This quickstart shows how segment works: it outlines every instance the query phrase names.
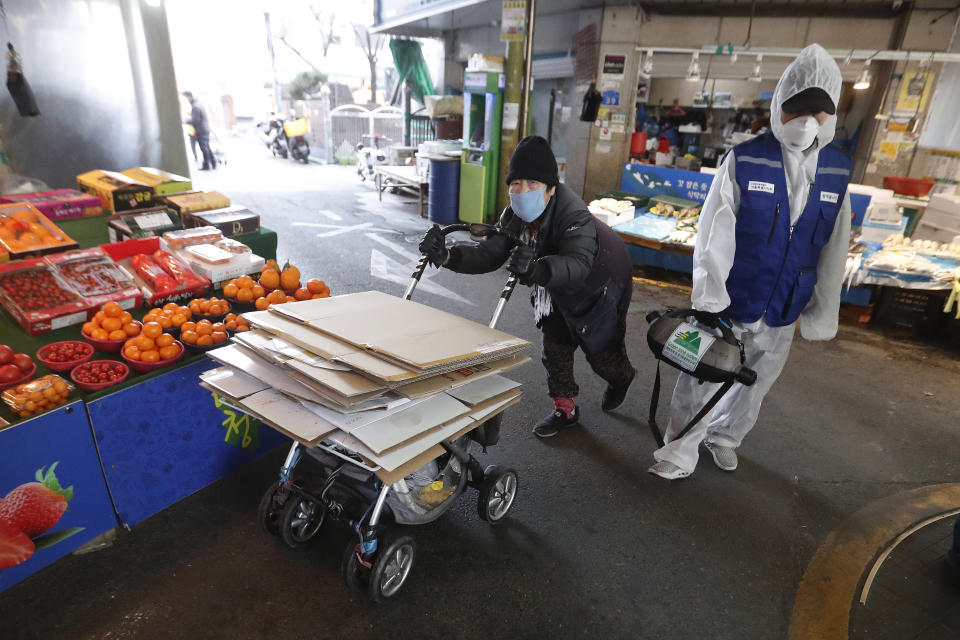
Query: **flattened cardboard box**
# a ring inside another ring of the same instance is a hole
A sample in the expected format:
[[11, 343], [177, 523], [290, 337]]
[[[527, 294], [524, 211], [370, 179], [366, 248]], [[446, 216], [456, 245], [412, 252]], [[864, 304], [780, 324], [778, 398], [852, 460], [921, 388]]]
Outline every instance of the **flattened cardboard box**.
[[193, 191], [191, 179], [151, 167], [135, 167], [122, 172], [124, 175], [151, 186], [156, 195], [167, 195]]
[[207, 226], [212, 226], [220, 230], [224, 236], [229, 237], [257, 232], [260, 228], [260, 216], [241, 205], [236, 205], [225, 208], [193, 213], [184, 218], [184, 227], [189, 228]]
[[370, 291], [321, 299], [290, 303], [276, 307], [275, 312], [302, 322], [310, 327], [363, 349], [375, 352], [382, 357], [417, 371], [430, 371], [455, 363], [467, 364], [499, 358], [529, 347], [529, 342], [464, 318], [415, 302], [377, 291]]
[[150, 185], [140, 182], [121, 173], [101, 170], [94, 170], [77, 176], [78, 187], [82, 191], [99, 197], [105, 211], [112, 212], [128, 211], [153, 206], [153, 189]]
[[158, 196], [158, 201], [168, 206], [182, 216], [198, 212], [227, 208], [231, 205], [230, 199], [217, 191], [197, 192], [166, 196]]

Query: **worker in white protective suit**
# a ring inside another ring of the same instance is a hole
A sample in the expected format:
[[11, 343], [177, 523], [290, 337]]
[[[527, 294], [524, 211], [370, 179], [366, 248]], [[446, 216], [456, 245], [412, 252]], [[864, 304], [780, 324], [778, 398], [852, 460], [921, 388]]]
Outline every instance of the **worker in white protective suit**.
[[757, 372], [757, 382], [751, 386], [735, 385], [703, 419], [680, 439], [674, 439], [721, 386], [714, 383], [699, 384], [695, 378], [682, 373], [675, 387], [664, 446], [655, 451], [651, 473], [670, 480], [689, 476], [697, 466], [699, 445], [703, 443], [720, 469], [734, 471], [738, 463], [736, 451], [756, 422], [763, 399], [781, 373], [788, 356], [798, 319], [802, 336], [809, 340], [830, 340], [836, 335], [843, 272], [849, 243], [851, 219], [847, 189], [851, 160], [843, 152], [827, 147], [834, 137], [842, 78], [836, 62], [820, 45], [807, 46], [785, 71], [772, 95], [770, 131], [734, 147], [721, 163], [702, 209], [693, 260], [693, 308], [725, 317], [744, 346], [746, 366]]

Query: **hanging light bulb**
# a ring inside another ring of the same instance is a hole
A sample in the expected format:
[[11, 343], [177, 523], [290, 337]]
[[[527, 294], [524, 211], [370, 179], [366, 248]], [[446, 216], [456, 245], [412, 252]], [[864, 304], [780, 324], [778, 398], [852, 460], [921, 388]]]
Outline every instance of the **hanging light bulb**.
[[694, 52], [687, 72], [687, 80], [693, 82], [700, 81], [700, 68], [698, 60], [699, 56], [699, 52]]
[[868, 89], [871, 85], [872, 78], [868, 68], [871, 61], [866, 60], [864, 64], [864, 68], [853, 86], [854, 90], [860, 91]]
[[756, 61], [753, 71], [753, 73], [749, 79], [750, 81], [755, 82], [762, 82], [762, 55], [758, 55]]
[[652, 49], [647, 51], [644, 63], [642, 68], [644, 73], [651, 76], [653, 69], [653, 55], [654, 53]]

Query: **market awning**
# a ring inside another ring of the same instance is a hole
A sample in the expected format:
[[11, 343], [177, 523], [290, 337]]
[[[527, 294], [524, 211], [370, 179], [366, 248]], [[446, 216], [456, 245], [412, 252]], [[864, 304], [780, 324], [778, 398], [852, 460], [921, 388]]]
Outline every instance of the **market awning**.
[[391, 39], [390, 47], [395, 65], [399, 73], [401, 80], [406, 79], [411, 91], [411, 97], [422, 104], [425, 104], [424, 95], [434, 95], [434, 89], [428, 69], [422, 54], [420, 43], [412, 40], [405, 40]]

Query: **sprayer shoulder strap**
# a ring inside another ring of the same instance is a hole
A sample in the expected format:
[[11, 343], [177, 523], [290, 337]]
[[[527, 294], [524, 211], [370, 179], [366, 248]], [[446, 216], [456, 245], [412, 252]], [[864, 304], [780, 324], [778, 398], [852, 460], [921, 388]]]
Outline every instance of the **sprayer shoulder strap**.
[[[674, 436], [673, 440], [677, 440], [683, 437], [713, 409], [720, 400], [733, 386], [735, 380], [731, 379], [721, 384], [721, 386], [698, 412], [684, 427], [681, 431]], [[661, 385], [660, 360], [658, 357], [656, 374], [650, 406], [648, 423], [652, 433], [659, 447], [663, 447], [665, 444], [662, 432], [656, 421], [656, 417]]]

